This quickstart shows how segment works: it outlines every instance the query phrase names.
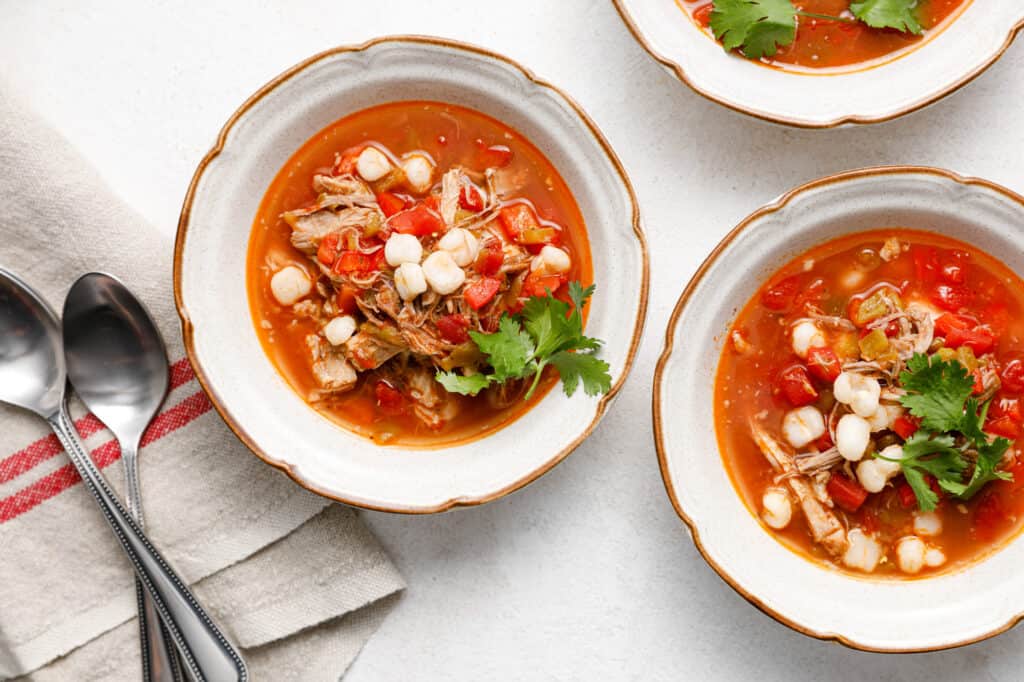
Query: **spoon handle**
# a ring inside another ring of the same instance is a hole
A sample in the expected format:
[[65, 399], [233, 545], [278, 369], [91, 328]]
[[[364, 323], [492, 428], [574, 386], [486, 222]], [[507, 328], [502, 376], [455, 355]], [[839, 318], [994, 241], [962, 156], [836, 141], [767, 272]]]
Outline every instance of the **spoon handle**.
[[[157, 610], [152, 598], [146, 590], [140, 578], [136, 576], [135, 584], [138, 620], [140, 634], [143, 682], [185, 682], [185, 677], [177, 656], [174, 642], [166, 627], [159, 618]], [[122, 460], [125, 472], [125, 496], [127, 509], [140, 528], [145, 529], [144, 517], [142, 512], [137, 453], [139, 445], [127, 442], [121, 442]]]
[[185, 663], [198, 682], [247, 682], [248, 674], [244, 661], [198, 603], [185, 584], [153, 546], [137, 524], [122, 507], [82, 444], [64, 402], [59, 411], [46, 419], [61, 442], [82, 479], [100, 506], [103, 513], [133, 565], [137, 575], [152, 596], [155, 607], [177, 645]]

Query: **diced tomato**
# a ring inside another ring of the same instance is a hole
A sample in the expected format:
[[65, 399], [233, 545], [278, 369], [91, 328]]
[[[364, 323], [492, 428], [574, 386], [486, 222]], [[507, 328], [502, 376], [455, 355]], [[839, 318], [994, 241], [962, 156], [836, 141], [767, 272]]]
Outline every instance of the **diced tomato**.
[[355, 272], [360, 273], [372, 272], [379, 269], [384, 261], [384, 249], [379, 249], [372, 254], [364, 254], [357, 251], [346, 251], [342, 252], [339, 258], [333, 264], [332, 271], [338, 274]]
[[1003, 417], [991, 418], [987, 421], [984, 427], [984, 431], [990, 434], [1004, 437], [1011, 440], [1015, 440], [1021, 436], [1022, 426], [1008, 417], [1004, 416]]
[[803, 311], [807, 303], [818, 305], [824, 297], [825, 293], [825, 281], [819, 278], [810, 283], [810, 285], [800, 287], [800, 291], [794, 300], [793, 309], [799, 311]]
[[807, 359], [807, 366], [810, 373], [821, 381], [829, 383], [834, 382], [841, 372], [841, 365], [839, 359], [832, 349], [823, 347], [816, 347], [808, 350]]
[[406, 209], [407, 203], [405, 199], [391, 192], [382, 192], [376, 196], [377, 202], [385, 216], [389, 218], [394, 215]]
[[501, 284], [500, 280], [488, 277], [482, 277], [466, 287], [463, 292], [463, 297], [467, 304], [474, 310], [478, 310], [488, 303], [493, 299], [500, 288]]
[[917, 506], [916, 496], [912, 488], [908, 483], [904, 481], [896, 488], [901, 506], [905, 509], [910, 509]]
[[791, 307], [801, 288], [800, 278], [796, 276], [791, 276], [780, 281], [772, 285], [761, 293], [761, 303], [767, 308], [774, 311], [785, 311]]
[[894, 338], [900, 335], [900, 328], [899, 324], [895, 319], [887, 324], [884, 330], [885, 335], [890, 338]]
[[973, 319], [967, 316], [950, 313], [944, 313], [935, 320], [935, 330], [938, 335], [945, 337], [952, 331], [957, 330], [963, 331], [972, 329], [977, 326], [977, 322]]
[[957, 348], [964, 346], [971, 348], [977, 357], [991, 351], [995, 344], [996, 339], [992, 333], [984, 328], [980, 327], [972, 330], [951, 329], [945, 337], [945, 346], [952, 348]]
[[359, 291], [353, 287], [344, 284], [337, 292], [335, 300], [339, 312], [343, 314], [353, 314], [359, 310], [356, 300]]
[[810, 404], [817, 400], [818, 394], [811, 381], [806, 368], [800, 365], [794, 365], [787, 368], [780, 373], [778, 379], [778, 388], [790, 403], [797, 407]]
[[868, 493], [859, 483], [843, 474], [837, 472], [832, 475], [826, 486], [826, 490], [834, 502], [845, 511], [852, 513], [856, 512], [866, 500]]
[[965, 286], [961, 285], [939, 284], [934, 287], [930, 296], [931, 301], [936, 305], [948, 311], [957, 311], [969, 306], [971, 299], [971, 293]]
[[483, 243], [481, 247], [474, 265], [475, 269], [481, 274], [487, 276], [492, 276], [498, 273], [504, 261], [504, 256], [501, 243], [496, 239], [489, 239]]
[[459, 344], [464, 343], [469, 340], [468, 330], [470, 322], [464, 315], [458, 314], [450, 314], [438, 319], [436, 323], [439, 331], [443, 339], [453, 344]]
[[692, 14], [693, 20], [701, 26], [707, 28], [710, 24], [710, 20], [712, 12], [714, 9], [714, 4], [710, 2], [694, 10]]
[[424, 236], [443, 231], [444, 226], [441, 217], [435, 212], [426, 206], [424, 201], [412, 208], [396, 214], [390, 218], [388, 223], [391, 228], [397, 232], [405, 234], [412, 234], [416, 236]]
[[384, 413], [391, 416], [395, 416], [404, 412], [405, 406], [405, 399], [401, 392], [384, 380], [379, 380], [375, 386], [375, 396], [378, 405]]
[[993, 402], [988, 413], [988, 418], [983, 428], [986, 432], [1013, 440], [1019, 438], [1024, 428], [1024, 410], [1019, 399], [1015, 398], [1003, 398]]
[[1019, 358], [1015, 358], [1006, 363], [1001, 372], [1002, 388], [1004, 391], [1015, 394], [1024, 393], [1024, 362]]
[[919, 284], [931, 284], [936, 281], [939, 268], [939, 264], [937, 251], [934, 247], [914, 246], [911, 250], [915, 268], [916, 278]]
[[902, 414], [894, 421], [892, 430], [896, 432], [899, 436], [905, 440], [910, 438], [918, 429], [920, 424], [920, 418], [907, 414]]
[[435, 194], [431, 194], [422, 200], [422, 204], [428, 208], [436, 213], [440, 213], [440, 199], [439, 195]]
[[998, 494], [993, 491], [985, 491], [974, 508], [972, 531], [976, 536], [984, 540], [994, 539], [1000, 529], [1009, 519]]
[[507, 236], [511, 241], [518, 241], [523, 233], [539, 229], [540, 226], [532, 208], [528, 204], [522, 203], [516, 203], [502, 207], [498, 215], [498, 220]]
[[358, 157], [365, 148], [366, 145], [359, 146], [350, 148], [341, 153], [337, 158], [333, 170], [334, 176], [343, 175], [350, 175], [355, 174]]
[[823, 452], [831, 448], [834, 444], [831, 435], [827, 429], [822, 436], [815, 441], [815, 445], [819, 450]]
[[546, 297], [548, 290], [552, 296], [558, 291], [567, 280], [566, 275], [540, 275], [537, 273], [531, 273], [524, 282], [521, 294], [524, 297]]
[[480, 192], [475, 187], [463, 186], [460, 192], [459, 199], [459, 206], [467, 211], [478, 212], [482, 211], [484, 206], [483, 202], [483, 198]]
[[317, 255], [318, 261], [324, 265], [329, 266], [333, 265], [337, 256], [337, 250], [339, 239], [338, 234], [328, 234], [322, 240], [318, 248]]
[[483, 168], [502, 168], [508, 166], [511, 162], [513, 157], [513, 153], [511, 149], [504, 145], [494, 145], [481, 149], [478, 156], [478, 161]]

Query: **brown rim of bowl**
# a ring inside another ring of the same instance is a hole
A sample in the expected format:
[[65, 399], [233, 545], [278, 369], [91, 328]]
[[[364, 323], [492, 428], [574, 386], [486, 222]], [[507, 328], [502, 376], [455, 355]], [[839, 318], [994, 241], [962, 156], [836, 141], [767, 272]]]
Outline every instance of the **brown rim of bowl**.
[[[282, 471], [300, 486], [323, 497], [352, 506], [378, 511], [408, 514], [427, 514], [443, 512], [454, 508], [476, 506], [496, 500], [527, 485], [546, 473], [572, 453], [593, 431], [628, 376], [636, 356], [646, 318], [649, 290], [649, 256], [636, 193], [620, 160], [595, 122], [569, 95], [556, 86], [538, 77], [531, 71], [512, 59], [477, 46], [444, 38], [414, 35], [394, 35], [376, 38], [357, 45], [336, 47], [316, 54], [298, 63], [274, 78], [249, 97], [231, 116], [221, 129], [214, 145], [201, 160], [189, 185], [180, 214], [174, 247], [173, 283], [175, 303], [181, 322], [185, 349], [200, 385], [221, 417], [238, 438], [258, 457], [269, 465]], [[321, 60], [338, 54], [365, 51], [379, 44], [392, 42], [439, 46], [493, 59], [514, 68], [532, 83], [553, 93], [567, 103], [579, 118], [585, 122], [592, 136], [599, 144], [627, 190], [632, 208], [632, 228], [640, 247], [643, 266], [639, 306], [627, 355], [621, 376], [599, 402], [593, 419], [575, 440], [534, 471], [494, 493], [480, 497], [462, 497], [450, 499], [432, 507], [408, 507], [377, 505], [344, 498], [323, 490], [304, 480], [286, 464], [273, 462], [236, 421], [213, 388], [196, 356], [193, 341], [193, 328], [181, 292], [182, 258], [192, 205], [197, 186], [209, 163], [220, 154], [233, 127], [248, 110], [278, 86]]]
[[732, 110], [767, 122], [805, 129], [825, 129], [834, 128], [847, 124], [865, 125], [886, 122], [917, 111], [926, 107], [962, 88], [979, 76], [1004, 55], [1024, 26], [1024, 19], [1010, 27], [1006, 40], [995, 54], [980, 66], [953, 83], [918, 101], [900, 108], [895, 113], [878, 117], [851, 115], [820, 123], [811, 123], [803, 120], [781, 116], [775, 116], [733, 103], [699, 88], [692, 82], [681, 65], [655, 50], [642, 33], [624, 5], [624, 0], [613, 0], [614, 5], [623, 21], [637, 42], [650, 54], [653, 59], [668, 69], [681, 81], [697, 94], [708, 100]]
[[754, 222], [783, 208], [796, 198], [808, 191], [848, 180], [874, 176], [908, 174], [929, 174], [967, 186], [977, 185], [998, 192], [1024, 207], [1024, 196], [995, 183], [979, 178], [963, 176], [947, 170], [924, 166], [876, 166], [833, 174], [796, 187], [748, 216], [728, 233], [701, 264], [684, 289], [671, 314], [665, 334], [665, 343], [656, 365], [653, 385], [652, 410], [655, 444], [661, 476], [668, 496], [675, 511], [688, 528], [698, 552], [719, 577], [752, 605], [776, 621], [810, 637], [838, 643], [853, 649], [877, 653], [918, 653], [951, 649], [975, 643], [1006, 632], [1024, 618], [1024, 611], [1016, 615], [1005, 624], [977, 637], [940, 646], [900, 649], [885, 649], [869, 646], [834, 633], [813, 631], [784, 616], [741, 587], [724, 568], [711, 559], [704, 547], [697, 526], [684, 510], [676, 495], [668, 472], [662, 423], [661, 390], [665, 367], [674, 349], [675, 331], [680, 317], [689, 302], [690, 297], [708, 270], [727, 247]]

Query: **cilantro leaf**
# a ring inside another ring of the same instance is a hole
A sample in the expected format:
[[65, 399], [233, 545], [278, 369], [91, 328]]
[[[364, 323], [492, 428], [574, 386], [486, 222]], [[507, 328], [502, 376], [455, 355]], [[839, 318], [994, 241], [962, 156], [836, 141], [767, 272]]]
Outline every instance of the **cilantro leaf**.
[[476, 374], [463, 376], [452, 371], [438, 371], [435, 375], [436, 380], [450, 393], [456, 393], [464, 395], [475, 396], [482, 390], [490, 385], [492, 381], [491, 377], [483, 374]]
[[609, 392], [611, 385], [609, 365], [594, 355], [602, 345], [601, 341], [584, 335], [582, 313], [587, 301], [596, 289], [593, 285], [585, 288], [575, 281], [569, 284], [568, 291], [572, 305], [549, 295], [529, 298], [518, 316], [503, 315], [495, 332], [490, 334], [471, 331], [470, 335], [491, 368], [491, 373], [464, 376], [454, 372], [437, 371], [436, 379], [450, 392], [473, 396], [492, 384], [499, 384], [512, 379], [534, 377], [523, 399], [529, 399], [538, 385], [544, 369], [549, 363], [558, 370], [566, 394], [571, 396], [582, 382], [585, 393], [592, 395]]
[[969, 482], [965, 485], [961, 484], [962, 489], [949, 491], [966, 500], [971, 498], [989, 482], [996, 480], [1014, 480], [1011, 473], [996, 470], [1010, 445], [1010, 441], [1000, 437], [989, 443], [985, 443], [978, 448], [978, 455], [973, 473]]
[[873, 28], [890, 28], [906, 33], [921, 34], [923, 29], [917, 18], [915, 9], [918, 4], [918, 0], [859, 0], [851, 3], [849, 8], [856, 18]]
[[[959, 484], [967, 464], [961, 452], [954, 447], [954, 438], [948, 434], [931, 437], [926, 431], [918, 430], [903, 444], [903, 459], [888, 461], [898, 461], [904, 476], [917, 498], [919, 508], [924, 511], [932, 511], [936, 506], [939, 498], [926, 479], [926, 474], [933, 475], [942, 488], [956, 494], [949, 486]], [[876, 452], [875, 457], [889, 460]]]
[[936, 357], [929, 357], [923, 354], [915, 354], [907, 363], [908, 371], [902, 372], [899, 378], [901, 386], [909, 392], [899, 400], [913, 415], [922, 419], [921, 426], [925, 430], [938, 432], [959, 431], [965, 422], [965, 404], [972, 392], [974, 383], [964, 367], [959, 362], [946, 362]]
[[611, 378], [608, 372], [610, 365], [589, 353], [578, 353], [562, 351], [554, 355], [549, 359], [549, 363], [557, 368], [563, 384], [564, 393], [568, 396], [572, 396], [581, 380], [583, 384], [584, 391], [589, 397], [609, 392], [611, 385]]
[[714, 0], [713, 10], [710, 16], [710, 27], [716, 39], [721, 41], [726, 50], [740, 49], [746, 58], [757, 59], [773, 56], [779, 47], [791, 44], [796, 36], [796, 10], [790, 0]]
[[499, 383], [511, 378], [520, 378], [529, 372], [535, 350], [533, 341], [530, 335], [524, 331], [518, 321], [507, 316], [502, 316], [497, 333], [487, 334], [473, 331], [469, 334], [482, 353], [486, 355], [494, 371], [493, 380]]

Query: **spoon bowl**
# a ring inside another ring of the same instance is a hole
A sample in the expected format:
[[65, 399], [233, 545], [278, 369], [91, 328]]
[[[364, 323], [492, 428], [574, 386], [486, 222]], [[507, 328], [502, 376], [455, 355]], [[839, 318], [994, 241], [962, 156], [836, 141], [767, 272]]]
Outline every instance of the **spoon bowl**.
[[66, 371], [61, 342], [61, 331], [53, 310], [21, 280], [11, 272], [0, 267], [0, 400], [33, 412], [45, 418], [52, 416], [59, 410], [66, 379]]
[[68, 375], [76, 392], [89, 409], [121, 440], [137, 442], [165, 399], [169, 383], [168, 361], [164, 342], [147, 310], [122, 282], [106, 273], [88, 273], [74, 283], [65, 301], [63, 317], [64, 344]]

